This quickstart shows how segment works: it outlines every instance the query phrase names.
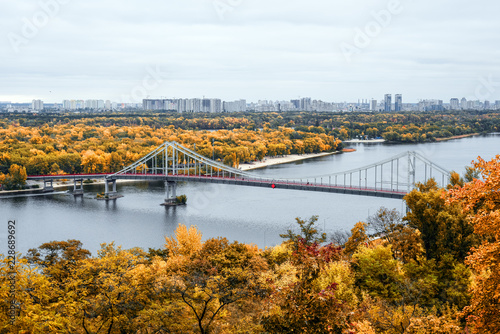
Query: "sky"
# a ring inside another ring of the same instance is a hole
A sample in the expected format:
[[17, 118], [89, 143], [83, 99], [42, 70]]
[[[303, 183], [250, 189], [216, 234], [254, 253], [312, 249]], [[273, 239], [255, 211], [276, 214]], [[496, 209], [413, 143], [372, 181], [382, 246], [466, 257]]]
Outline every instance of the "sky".
[[118, 0], [0, 0], [0, 101], [29, 102], [34, 99], [60, 103], [65, 99], [100, 99], [118, 102], [142, 102], [143, 98], [182, 98], [207, 97], [227, 100], [286, 100], [308, 97], [325, 101], [356, 101], [360, 99], [383, 99], [384, 94], [403, 94], [403, 102], [417, 102], [422, 99], [441, 99], [447, 102], [453, 97], [471, 100], [500, 100], [500, 2], [496, 0], [348, 0]]

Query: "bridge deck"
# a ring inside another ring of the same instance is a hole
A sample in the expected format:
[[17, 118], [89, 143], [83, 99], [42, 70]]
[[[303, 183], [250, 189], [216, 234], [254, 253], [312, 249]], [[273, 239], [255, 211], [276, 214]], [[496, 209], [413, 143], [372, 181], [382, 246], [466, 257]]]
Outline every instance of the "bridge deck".
[[88, 174], [84, 175], [58, 175], [36, 176], [29, 176], [28, 180], [46, 180], [69, 179], [106, 178], [110, 180], [134, 180], [157, 181], [180, 181], [225, 184], [270, 188], [274, 183], [276, 189], [285, 189], [322, 192], [356, 195], [370, 196], [387, 198], [402, 199], [406, 194], [406, 192], [386, 189], [365, 188], [352, 186], [352, 187], [340, 185], [302, 182], [290, 180], [281, 180], [263, 179], [257, 178], [253, 179], [249, 178], [243, 178], [191, 175], [139, 174], [122, 174], [118, 175], [96, 174]]

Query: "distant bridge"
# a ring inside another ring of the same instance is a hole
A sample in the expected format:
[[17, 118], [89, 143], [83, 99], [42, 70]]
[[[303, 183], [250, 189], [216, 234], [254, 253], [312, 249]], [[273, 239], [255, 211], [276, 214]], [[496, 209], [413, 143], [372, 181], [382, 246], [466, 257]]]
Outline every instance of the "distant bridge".
[[433, 177], [443, 188], [449, 180], [450, 173], [416, 152], [409, 151], [370, 165], [347, 171], [315, 176], [295, 178], [272, 178], [260, 176], [254, 172], [245, 172], [210, 159], [195, 152], [175, 142], [165, 142], [147, 155], [116, 173], [112, 174], [45, 175], [41, 176], [29, 176], [27, 180], [44, 180], [44, 190], [49, 191], [53, 190], [52, 185], [53, 180], [64, 179], [74, 179], [74, 185], [73, 194], [78, 195], [83, 195], [83, 179], [105, 178], [105, 195], [112, 198], [116, 193], [116, 180], [135, 180], [164, 181], [166, 186], [166, 202], [174, 202], [176, 197], [176, 186], [178, 181], [213, 183], [247, 186], [325, 192], [401, 199], [414, 188], [416, 182], [424, 182]]

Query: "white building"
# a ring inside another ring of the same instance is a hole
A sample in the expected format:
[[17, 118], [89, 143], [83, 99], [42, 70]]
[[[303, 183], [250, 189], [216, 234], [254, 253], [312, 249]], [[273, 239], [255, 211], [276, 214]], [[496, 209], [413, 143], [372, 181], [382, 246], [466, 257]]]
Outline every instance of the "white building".
[[466, 110], [468, 107], [468, 102], [466, 98], [465, 97], [461, 99], [460, 106], [462, 110]]
[[246, 100], [242, 99], [241, 100], [235, 101], [227, 101], [229, 102], [224, 101], [223, 104], [223, 111], [226, 112], [245, 112], [246, 110]]
[[34, 111], [40, 111], [44, 109], [44, 102], [41, 100], [32, 100], [32, 108], [30, 108]]

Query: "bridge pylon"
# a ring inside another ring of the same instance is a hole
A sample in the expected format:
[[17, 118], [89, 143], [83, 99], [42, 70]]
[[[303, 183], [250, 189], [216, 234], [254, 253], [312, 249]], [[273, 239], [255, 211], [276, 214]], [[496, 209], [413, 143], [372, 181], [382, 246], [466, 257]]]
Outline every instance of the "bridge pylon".
[[[75, 177], [74, 181], [73, 196], [82, 196], [84, 195], [83, 184], [83, 178], [79, 179], [76, 179]], [[78, 187], [78, 183], [79, 181], [80, 185]]]
[[53, 184], [53, 180], [51, 179], [44, 179], [44, 183], [43, 192], [52, 192], [54, 191]]
[[[109, 197], [110, 196], [114, 196], [117, 194], [116, 183], [116, 179], [111, 179], [105, 178], [105, 196]], [[112, 190], [110, 192], [110, 182], [111, 184], [111, 188]]]
[[177, 187], [177, 182], [173, 181], [167, 181], [169, 180], [165, 181], [165, 193], [166, 197], [165, 200], [165, 204], [172, 204], [176, 203], [177, 199], [176, 193]]

